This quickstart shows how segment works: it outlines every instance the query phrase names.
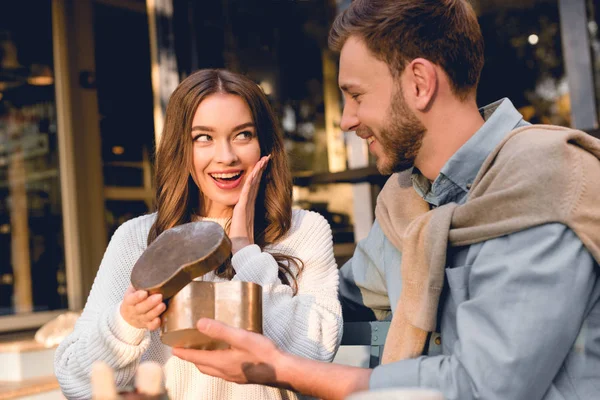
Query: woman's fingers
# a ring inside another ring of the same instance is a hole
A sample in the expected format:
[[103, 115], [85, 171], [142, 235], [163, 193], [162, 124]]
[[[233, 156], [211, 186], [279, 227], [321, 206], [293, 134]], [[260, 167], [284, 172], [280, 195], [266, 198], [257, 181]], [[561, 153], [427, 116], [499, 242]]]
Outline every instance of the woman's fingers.
[[136, 313], [141, 314], [145, 314], [149, 312], [162, 302], [162, 295], [160, 294], [154, 294], [143, 301], [136, 304], [135, 307]]
[[162, 302], [161, 302], [153, 308], [148, 312], [145, 314], [145, 318], [149, 321], [151, 321], [155, 319], [160, 316], [160, 314], [166, 310], [166, 305]]
[[153, 320], [149, 322], [146, 326], [148, 330], [152, 331], [157, 329], [160, 327], [161, 323], [161, 322], [160, 318], [154, 318]]
[[251, 196], [249, 196], [255, 192], [251, 192], [253, 188], [257, 192], [259, 183], [267, 163], [271, 156], [269, 155], [261, 158], [254, 166], [248, 177], [245, 182], [240, 195], [238, 202], [241, 206], [245, 206]]
[[258, 193], [258, 187], [264, 171], [268, 162], [270, 158], [270, 155], [261, 158], [254, 167], [248, 183], [249, 190], [253, 190], [252, 194]]
[[269, 161], [271, 156], [269, 155], [265, 157], [263, 157], [260, 161], [261, 165], [254, 179], [255, 179], [255, 184], [257, 187], [259, 183], [262, 178], [263, 173]]
[[134, 306], [139, 303], [143, 301], [147, 298], [148, 294], [146, 291], [141, 291], [143, 290], [136, 291], [131, 286], [130, 288], [134, 291], [127, 290], [124, 296], [123, 303], [127, 305], [128, 306]]
[[[261, 177], [270, 158], [270, 155], [261, 158], [254, 166], [252, 170], [247, 177], [241, 192], [237, 203], [234, 208], [233, 213], [232, 220], [229, 231], [229, 236], [232, 238], [236, 237], [243, 238], [247, 238], [249, 243], [253, 243], [253, 225], [255, 204]], [[235, 246], [234, 251], [240, 250]]]
[[136, 289], [131, 285], [130, 284], [125, 293], [125, 297], [127, 295], [130, 295], [136, 292]]

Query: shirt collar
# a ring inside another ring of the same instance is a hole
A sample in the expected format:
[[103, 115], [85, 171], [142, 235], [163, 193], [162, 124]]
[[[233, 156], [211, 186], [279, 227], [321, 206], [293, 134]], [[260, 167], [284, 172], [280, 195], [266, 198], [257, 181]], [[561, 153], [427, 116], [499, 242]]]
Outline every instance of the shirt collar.
[[432, 184], [415, 168], [412, 176], [413, 186], [417, 192], [432, 205], [437, 206], [453, 202], [461, 203], [468, 193], [469, 189], [482, 165], [485, 160], [495, 147], [501, 142], [508, 132], [525, 123], [522, 116], [516, 109], [509, 99], [504, 98], [478, 110], [486, 122], [482, 126], [446, 163], [441, 170], [438, 176]]

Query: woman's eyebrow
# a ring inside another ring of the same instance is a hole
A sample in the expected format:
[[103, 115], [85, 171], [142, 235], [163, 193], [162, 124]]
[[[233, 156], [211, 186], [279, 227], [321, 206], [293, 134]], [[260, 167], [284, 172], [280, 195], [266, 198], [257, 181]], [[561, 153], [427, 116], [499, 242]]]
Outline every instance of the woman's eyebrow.
[[[211, 132], [215, 132], [215, 129], [211, 127], [197, 125], [199, 126], [193, 126], [191, 130], [192, 132], [196, 131]], [[250, 127], [254, 127], [254, 123], [252, 122], [248, 122], [239, 125], [235, 127], [232, 131], [237, 131], [246, 128]]]
[[214, 128], [209, 127], [205, 126], [193, 126], [191, 130], [192, 132], [197, 131], [213, 132], [215, 131]]

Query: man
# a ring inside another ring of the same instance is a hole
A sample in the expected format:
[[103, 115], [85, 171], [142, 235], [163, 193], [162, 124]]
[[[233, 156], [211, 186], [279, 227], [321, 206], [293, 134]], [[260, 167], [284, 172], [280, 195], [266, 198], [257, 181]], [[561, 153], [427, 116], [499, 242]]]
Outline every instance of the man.
[[348, 312], [364, 312], [380, 319], [394, 313], [384, 352], [384, 363], [373, 370], [317, 362], [282, 353], [266, 337], [231, 328], [211, 320], [198, 321], [199, 331], [230, 343], [232, 349], [215, 352], [174, 349], [173, 354], [196, 364], [200, 371], [239, 383], [255, 383], [285, 387], [320, 398], [341, 399], [358, 390], [398, 387], [425, 387], [440, 390], [447, 399], [600, 399], [600, 207], [595, 199], [600, 197], [600, 142], [583, 133], [565, 128], [529, 126], [507, 98], [478, 110], [475, 95], [483, 60], [483, 42], [475, 13], [466, 0], [356, 0], [336, 20], [330, 34], [330, 47], [340, 51], [339, 83], [346, 99], [341, 127], [366, 139], [382, 173], [400, 172], [392, 176], [377, 200], [376, 221], [367, 239], [359, 243], [353, 258], [340, 271], [340, 294]]

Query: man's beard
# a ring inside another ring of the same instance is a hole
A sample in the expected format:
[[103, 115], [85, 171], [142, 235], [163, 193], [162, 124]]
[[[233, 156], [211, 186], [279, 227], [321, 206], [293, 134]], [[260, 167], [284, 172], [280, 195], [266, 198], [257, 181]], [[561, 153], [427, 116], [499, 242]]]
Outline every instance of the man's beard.
[[388, 175], [394, 172], [400, 172], [413, 167], [414, 163], [422, 144], [426, 129], [416, 116], [409, 108], [404, 99], [402, 89], [398, 88], [394, 94], [388, 114], [388, 122], [376, 138], [380, 143], [384, 154], [377, 159], [377, 167], [380, 173], [384, 175]]

